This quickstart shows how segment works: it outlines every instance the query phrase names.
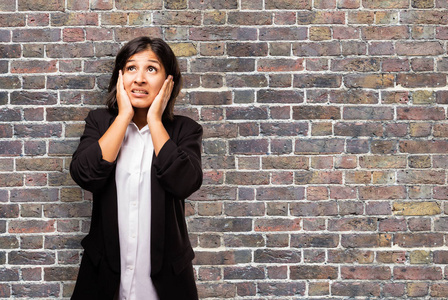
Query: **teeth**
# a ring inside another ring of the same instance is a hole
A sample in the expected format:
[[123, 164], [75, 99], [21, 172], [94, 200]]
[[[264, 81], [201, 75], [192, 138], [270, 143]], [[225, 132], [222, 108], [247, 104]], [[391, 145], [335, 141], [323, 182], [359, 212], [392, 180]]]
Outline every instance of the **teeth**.
[[147, 92], [143, 90], [134, 90], [131, 92], [136, 93], [147, 94]]

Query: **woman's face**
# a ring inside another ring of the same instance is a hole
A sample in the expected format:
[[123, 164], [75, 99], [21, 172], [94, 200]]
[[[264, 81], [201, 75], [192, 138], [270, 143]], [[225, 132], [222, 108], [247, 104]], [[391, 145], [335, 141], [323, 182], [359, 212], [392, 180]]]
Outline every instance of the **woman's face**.
[[159, 92], [166, 78], [166, 73], [164, 68], [157, 56], [152, 50], [148, 49], [137, 53], [131, 56], [128, 60], [123, 71], [123, 79], [124, 87], [130, 99], [131, 103], [134, 108], [149, 108], [152, 103]]

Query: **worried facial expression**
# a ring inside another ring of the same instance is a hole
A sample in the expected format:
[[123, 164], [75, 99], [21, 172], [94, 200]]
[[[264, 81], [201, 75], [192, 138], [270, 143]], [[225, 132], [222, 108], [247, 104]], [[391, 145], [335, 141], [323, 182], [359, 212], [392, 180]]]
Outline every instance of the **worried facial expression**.
[[149, 108], [160, 90], [166, 78], [166, 73], [164, 68], [158, 57], [152, 50], [148, 49], [137, 53], [131, 56], [128, 60], [123, 71], [123, 81], [124, 87], [134, 108]]

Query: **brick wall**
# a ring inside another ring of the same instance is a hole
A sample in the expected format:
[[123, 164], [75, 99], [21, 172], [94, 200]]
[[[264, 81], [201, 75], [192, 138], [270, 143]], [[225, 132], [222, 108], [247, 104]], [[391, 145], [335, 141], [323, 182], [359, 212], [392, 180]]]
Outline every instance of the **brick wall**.
[[199, 121], [205, 128], [203, 147], [204, 186], [187, 203], [188, 223], [196, 252], [195, 267], [201, 299], [340, 299], [358, 296], [373, 299], [419, 297], [448, 298], [448, 247], [447, 167], [448, 163], [447, 83], [448, 63], [448, 1], [441, 0], [89, 0], [0, 0], [0, 264], [0, 298], [70, 297], [82, 252], [79, 242], [88, 230], [92, 196], [77, 187], [68, 175], [68, 165], [83, 128], [83, 120], [89, 110], [102, 105], [115, 54], [124, 42], [140, 35], [161, 37], [170, 42], [179, 58], [186, 82], [176, 110]]

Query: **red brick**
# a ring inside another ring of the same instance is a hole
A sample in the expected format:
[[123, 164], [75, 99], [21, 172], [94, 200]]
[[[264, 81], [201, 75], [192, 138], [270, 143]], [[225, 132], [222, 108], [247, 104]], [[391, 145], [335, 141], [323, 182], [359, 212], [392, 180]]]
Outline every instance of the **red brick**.
[[442, 272], [441, 268], [437, 267], [423, 267], [407, 266], [405, 267], [394, 267], [393, 271], [394, 279], [397, 280], [438, 280], [442, 279]]
[[[362, 27], [362, 35], [363, 39], [370, 40], [393, 40], [407, 38], [409, 37], [408, 26], [372, 26], [370, 27]], [[400, 44], [400, 42], [397, 43]]]
[[346, 267], [342, 266], [341, 269], [341, 275], [342, 279], [368, 280], [386, 280], [391, 278], [391, 271], [389, 267], [377, 266], [374, 267], [370, 266], [352, 266]]
[[406, 199], [406, 190], [404, 186], [369, 186], [365, 187], [359, 187], [359, 195], [360, 199], [367, 200], [376, 200], [399, 199]]
[[432, 10], [416, 10], [408, 10], [400, 13], [400, 19], [401, 23], [406, 24], [427, 24], [448, 25], [448, 17], [444, 11]]
[[19, 11], [62, 11], [64, 10], [65, 2], [62, 0], [57, 0], [45, 1], [41, 0], [33, 1], [22, 0], [18, 0], [18, 7]]
[[357, 218], [345, 217], [347, 218], [342, 218], [329, 220], [328, 225], [328, 230], [331, 231], [375, 231], [377, 228], [378, 219], [374, 218]]
[[284, 72], [297, 71], [301, 71], [304, 69], [303, 64], [303, 59], [297, 59], [293, 60], [289, 59], [260, 59], [259, 61], [258, 59], [257, 71], [262, 72]]
[[338, 282], [336, 281], [331, 284], [331, 290], [333, 295], [338, 296], [355, 297], [359, 296], [360, 297], [364, 296], [369, 297], [376, 296], [380, 296], [381, 288], [380, 284], [377, 282]]
[[259, 37], [260, 41], [270, 41], [287, 40], [291, 40], [295, 41], [300, 40], [307, 40], [307, 27], [288, 27], [272, 28], [266, 27], [268, 28], [260, 28]]
[[397, 233], [394, 237], [394, 244], [403, 247], [418, 247], [423, 244], [427, 247], [439, 247], [443, 245], [443, 234], [439, 233]]
[[345, 13], [341, 11], [299, 11], [297, 15], [297, 21], [299, 25], [318, 24], [345, 24]]
[[311, 9], [311, 0], [294, 0], [296, 1], [290, 0], [266, 0], [265, 7], [267, 9]]

